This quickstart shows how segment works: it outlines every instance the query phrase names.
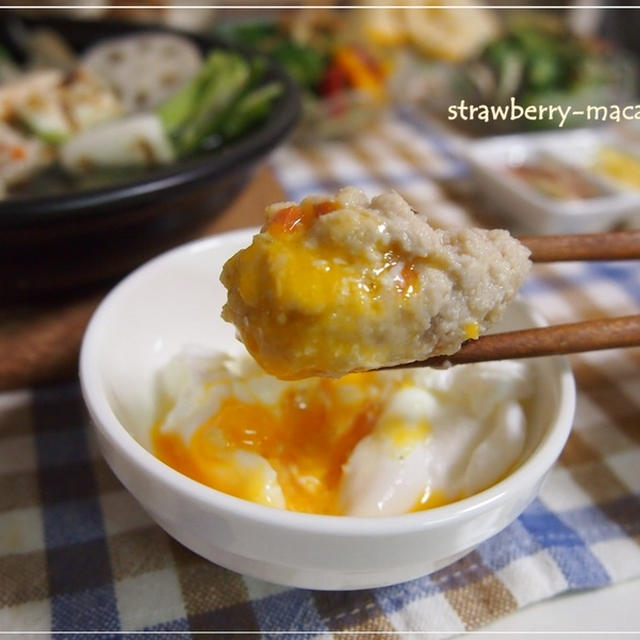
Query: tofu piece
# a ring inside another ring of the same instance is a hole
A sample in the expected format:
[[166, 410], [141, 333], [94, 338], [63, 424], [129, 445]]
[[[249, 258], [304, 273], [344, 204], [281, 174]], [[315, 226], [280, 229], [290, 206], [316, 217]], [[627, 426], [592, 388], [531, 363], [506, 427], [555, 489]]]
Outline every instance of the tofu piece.
[[11, 127], [0, 121], [0, 199], [5, 196], [7, 191], [10, 187], [27, 179], [45, 166], [53, 162], [54, 156], [50, 148], [36, 138], [27, 138]]
[[86, 67], [79, 66], [66, 77], [60, 88], [60, 100], [67, 114], [74, 132], [83, 131], [90, 128], [99, 123], [120, 117], [124, 112], [122, 103], [103, 79]]
[[119, 117], [122, 113], [122, 105], [111, 89], [96, 75], [85, 68], [79, 67], [72, 72], [61, 78], [57, 85], [51, 87], [47, 90], [32, 90], [14, 107], [18, 118], [32, 131], [42, 139], [53, 144], [61, 143], [75, 134], [85, 130], [99, 123]]
[[525, 279], [530, 268], [529, 251], [505, 230], [466, 229], [452, 230], [435, 229], [394, 191], [369, 200], [361, 190], [348, 186], [329, 198], [309, 197], [299, 203], [279, 203], [266, 208], [267, 221], [250, 246], [238, 252], [224, 266], [220, 279], [229, 292], [221, 317], [234, 324], [247, 349], [267, 372], [284, 379], [324, 376], [337, 377], [350, 372], [374, 369], [455, 353], [464, 341], [478, 337], [499, 319]]
[[98, 123], [118, 117], [123, 111], [121, 103], [112, 90], [96, 74], [85, 68], [79, 67], [66, 75], [58, 70], [46, 70], [30, 72], [0, 87], [0, 120], [9, 121], [18, 121], [42, 140], [48, 143], [57, 144], [65, 140], [77, 132], [82, 131]]
[[22, 74], [14, 79], [3, 84], [0, 88], [0, 120], [5, 121], [14, 118], [18, 107], [28, 99], [31, 95], [46, 95], [56, 90], [62, 80], [63, 76], [62, 72], [58, 70], [43, 70]]

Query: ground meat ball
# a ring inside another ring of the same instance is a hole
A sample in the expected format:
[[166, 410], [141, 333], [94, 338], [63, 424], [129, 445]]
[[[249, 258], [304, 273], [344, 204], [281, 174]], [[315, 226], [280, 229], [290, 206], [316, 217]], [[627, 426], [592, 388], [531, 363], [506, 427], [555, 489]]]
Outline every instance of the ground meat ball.
[[464, 229], [446, 230], [432, 228], [424, 215], [416, 214], [402, 197], [392, 191], [369, 200], [361, 190], [348, 186], [331, 197], [310, 197], [299, 203], [280, 203], [267, 208], [267, 222], [249, 247], [237, 253], [225, 265], [221, 278], [229, 293], [222, 317], [236, 325], [241, 340], [263, 368], [278, 377], [292, 379], [318, 375], [336, 377], [349, 373], [455, 353], [466, 339], [476, 338], [498, 320], [524, 280], [530, 268], [529, 251], [505, 230]]

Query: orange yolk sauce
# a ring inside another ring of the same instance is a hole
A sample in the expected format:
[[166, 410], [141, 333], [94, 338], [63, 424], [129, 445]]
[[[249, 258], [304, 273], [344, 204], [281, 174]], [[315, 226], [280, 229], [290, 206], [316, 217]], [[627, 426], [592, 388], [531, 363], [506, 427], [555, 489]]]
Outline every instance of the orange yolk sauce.
[[[165, 463], [197, 481], [234, 496], [269, 505], [260, 491], [264, 480], [259, 469], [242, 470], [234, 466], [231, 460], [233, 452], [239, 450], [256, 454], [268, 462], [275, 472], [287, 509], [307, 513], [341, 515], [340, 489], [344, 466], [358, 443], [372, 432], [389, 395], [406, 383], [397, 379], [390, 381], [374, 373], [354, 373], [338, 379], [315, 379], [304, 384], [287, 386], [274, 405], [258, 402], [247, 403], [233, 396], [225, 397], [217, 411], [195, 430], [188, 443], [176, 432], [163, 433], [158, 422], [152, 431], [152, 445], [154, 454]], [[413, 510], [429, 508], [455, 500], [441, 491], [427, 489]], [[402, 443], [404, 425], [398, 424], [393, 440]]]
[[[295, 236], [308, 231], [318, 217], [340, 209], [340, 204], [331, 200], [315, 201], [311, 198], [306, 198], [298, 205], [291, 205], [278, 210], [264, 228], [270, 235], [282, 239]], [[405, 296], [416, 292], [418, 283], [418, 276], [415, 264], [402, 256], [401, 250], [396, 248], [388, 250], [384, 253], [382, 265], [375, 272], [376, 277], [398, 265], [402, 268], [394, 278], [394, 284], [397, 291]]]
[[[342, 208], [340, 204], [332, 200], [318, 200], [311, 197], [296, 205], [284, 206], [270, 215], [262, 230], [249, 247], [239, 252], [227, 262], [223, 270], [223, 281], [230, 292], [226, 319], [235, 324], [246, 347], [267, 372], [284, 379], [316, 376], [332, 370], [332, 362], [342, 358], [347, 361], [361, 332], [362, 323], [378, 324], [389, 312], [389, 300], [400, 306], [409, 305], [420, 292], [419, 260], [406, 254], [400, 246], [393, 245], [379, 249], [374, 260], [369, 256], [351, 254], [342, 247], [308, 241], [310, 231], [319, 218]], [[363, 355], [369, 351], [376, 353], [385, 346], [371, 340], [361, 345]], [[303, 364], [310, 348], [316, 353], [312, 360], [316, 368]], [[300, 354], [300, 358], [292, 360], [283, 356], [284, 352]]]
[[275, 235], [301, 230], [307, 230], [319, 216], [327, 214], [340, 208], [339, 204], [331, 200], [316, 202], [309, 198], [305, 198], [299, 205], [293, 205], [280, 209], [266, 225], [266, 229], [270, 234]]

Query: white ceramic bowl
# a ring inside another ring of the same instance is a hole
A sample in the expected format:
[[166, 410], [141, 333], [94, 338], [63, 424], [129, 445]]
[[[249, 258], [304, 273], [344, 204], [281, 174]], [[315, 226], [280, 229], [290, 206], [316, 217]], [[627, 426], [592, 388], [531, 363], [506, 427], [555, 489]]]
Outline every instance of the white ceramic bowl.
[[[80, 373], [84, 398], [94, 422], [101, 451], [116, 475], [161, 527], [191, 550], [224, 567], [272, 582], [301, 587], [323, 589], [359, 589], [397, 583], [424, 575], [448, 564], [511, 523], [535, 496], [545, 475], [561, 451], [571, 428], [575, 403], [574, 379], [565, 359], [556, 357], [531, 360], [537, 390], [531, 407], [529, 449], [522, 463], [505, 480], [471, 497], [446, 506], [400, 516], [371, 518], [310, 515], [274, 509], [232, 497], [196, 482], [159, 461], [147, 449], [154, 405], [154, 373], [185, 344], [198, 344], [234, 352], [243, 348], [234, 338], [234, 329], [219, 318], [226, 294], [218, 278], [225, 259], [249, 242], [252, 232], [244, 229], [191, 243], [156, 258], [129, 276], [108, 295], [93, 317], [82, 345]], [[510, 308], [506, 326], [514, 328], [538, 323], [534, 313], [518, 302]]]

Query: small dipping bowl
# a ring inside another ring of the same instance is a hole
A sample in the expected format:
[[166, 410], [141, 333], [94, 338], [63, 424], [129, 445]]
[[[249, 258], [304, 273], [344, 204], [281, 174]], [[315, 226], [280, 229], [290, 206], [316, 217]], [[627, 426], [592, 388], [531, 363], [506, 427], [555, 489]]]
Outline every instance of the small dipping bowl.
[[[528, 440], [521, 461], [507, 477], [484, 491], [448, 505], [399, 516], [372, 518], [315, 515], [275, 509], [230, 496], [191, 479], [158, 460], [150, 451], [150, 428], [155, 416], [155, 374], [176, 353], [191, 344], [238, 354], [244, 349], [234, 336], [234, 328], [219, 318], [227, 294], [218, 278], [223, 264], [235, 251], [249, 244], [254, 230], [241, 230], [206, 238], [169, 251], [139, 268], [112, 290], [95, 313], [86, 332], [81, 351], [80, 374], [83, 396], [92, 418], [100, 449], [113, 472], [159, 525], [182, 544], [211, 561], [232, 570], [275, 583], [304, 588], [340, 590], [371, 588], [402, 582], [430, 573], [456, 560], [510, 524], [535, 497], [544, 478], [562, 450], [570, 432], [575, 408], [575, 382], [565, 357], [544, 357], [530, 360], [534, 395], [528, 411]], [[500, 331], [542, 324], [538, 316], [519, 300], [510, 306]]]

